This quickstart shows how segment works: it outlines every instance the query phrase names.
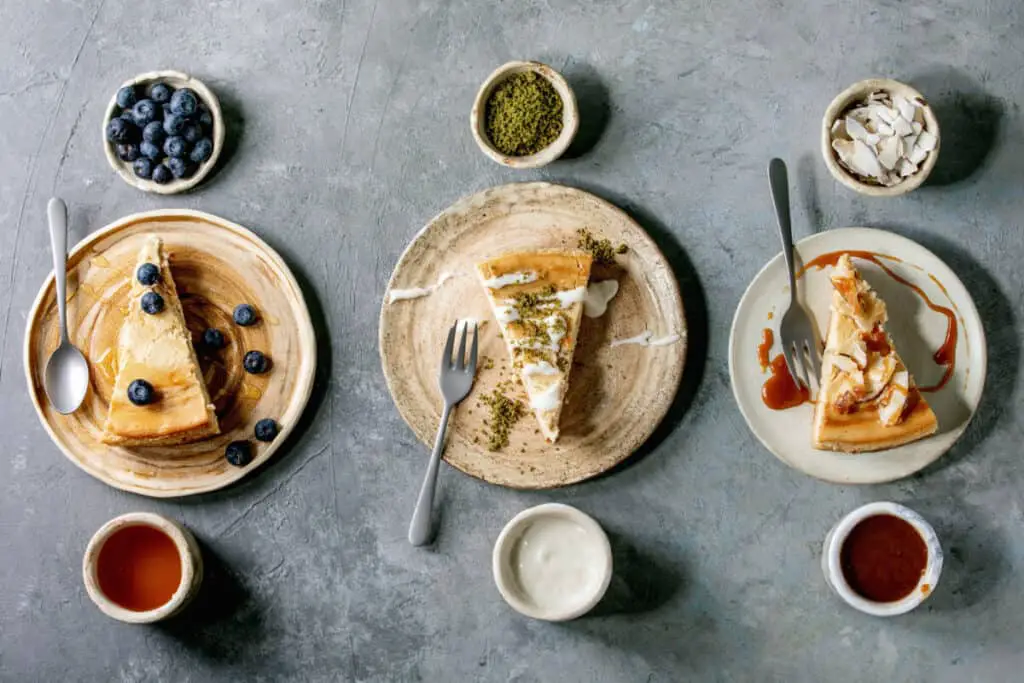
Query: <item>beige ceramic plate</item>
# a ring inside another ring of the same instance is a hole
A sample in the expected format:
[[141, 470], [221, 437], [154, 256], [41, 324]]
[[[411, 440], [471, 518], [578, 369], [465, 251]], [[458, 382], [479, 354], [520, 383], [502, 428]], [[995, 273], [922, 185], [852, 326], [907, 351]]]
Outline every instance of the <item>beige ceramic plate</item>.
[[[315, 341], [311, 320], [299, 287], [281, 257], [249, 230], [209, 214], [186, 210], [164, 210], [130, 215], [90, 235], [70, 253], [68, 261], [68, 316], [71, 340], [84, 352], [90, 363], [90, 388], [83, 406], [70, 416], [59, 415], [47, 401], [42, 383], [46, 359], [57, 345], [58, 335], [53, 275], [44, 284], [29, 315], [25, 341], [25, 364], [30, 395], [44, 427], [61, 450], [78, 466], [111, 486], [153, 497], [183, 496], [218, 489], [234, 482], [266, 461], [287, 437], [308, 402], [316, 365]], [[220, 328], [229, 343], [216, 354], [200, 354], [201, 365], [220, 420], [222, 434], [196, 443], [169, 447], [125, 448], [102, 444], [100, 437], [116, 372], [116, 340], [123, 318], [138, 249], [145, 235], [156, 233], [163, 238], [189, 326], [195, 338], [207, 327]], [[225, 462], [224, 446], [236, 439], [251, 439], [255, 456], [251, 464], [240, 469]], [[253, 348], [266, 352], [274, 367], [265, 375], [249, 375], [242, 370], [242, 356]], [[253, 440], [254, 423], [264, 417], [276, 418], [282, 430], [273, 443], [266, 444]], [[244, 329], [232, 323], [233, 306], [245, 302], [255, 305], [260, 315], [260, 323]]]
[[[936, 255], [909, 239], [888, 231], [865, 228], [833, 229], [801, 240], [797, 245], [798, 256], [806, 263], [823, 254], [841, 251], [868, 251], [896, 258], [882, 261], [897, 275], [921, 289], [935, 305], [951, 308], [956, 314], [958, 335], [953, 376], [941, 390], [925, 394], [939, 421], [939, 433], [916, 442], [888, 450], [856, 454], [816, 450], [811, 445], [813, 406], [810, 402], [781, 412], [769, 409], [761, 400], [761, 388], [767, 376], [760, 368], [757, 353], [764, 328], [772, 328], [775, 339], [771, 357], [781, 353], [777, 326], [789, 302], [789, 285], [781, 253], [771, 260], [752, 281], [738, 306], [731, 330], [729, 364], [733, 391], [740, 408], [754, 434], [777, 457], [793, 467], [818, 478], [844, 484], [882, 483], [909, 476], [942, 456], [962, 434], [978, 406], [986, 377], [987, 357], [985, 335], [974, 302], [956, 275]], [[947, 318], [929, 309], [921, 297], [868, 261], [854, 257], [854, 264], [887, 304], [889, 319], [886, 328], [919, 387], [937, 384], [945, 369], [932, 361], [932, 354], [943, 344], [947, 331]], [[827, 329], [831, 286], [828, 269], [811, 269], [797, 281], [798, 292], [822, 332]]]
[[[449, 463], [468, 474], [493, 483], [518, 488], [549, 488], [581, 481], [605, 471], [627, 458], [650, 436], [667, 411], [676, 392], [684, 364], [686, 331], [680, 294], [671, 267], [650, 237], [622, 211], [585, 191], [544, 183], [502, 185], [460, 200], [431, 221], [405, 250], [390, 280], [389, 290], [430, 286], [446, 272], [456, 274], [427, 297], [383, 304], [380, 323], [380, 351], [387, 384], [402, 416], [425, 445], [433, 442], [442, 407], [436, 376], [448, 328], [458, 317], [488, 321], [481, 329], [480, 353], [495, 364], [482, 363], [473, 391], [453, 415], [445, 457]], [[543, 441], [532, 413], [518, 422], [511, 435], [511, 444], [499, 452], [490, 452], [480, 432], [486, 411], [477, 401], [511, 376], [504, 342], [474, 270], [475, 262], [507, 251], [576, 246], [578, 228], [630, 247], [614, 267], [595, 267], [591, 281], [617, 278], [622, 288], [601, 319], [584, 318], [575, 355], [566, 407], [561, 418], [561, 437], [555, 445]], [[682, 340], [663, 347], [609, 346], [611, 339], [632, 337], [648, 329], [658, 336], [678, 333]]]

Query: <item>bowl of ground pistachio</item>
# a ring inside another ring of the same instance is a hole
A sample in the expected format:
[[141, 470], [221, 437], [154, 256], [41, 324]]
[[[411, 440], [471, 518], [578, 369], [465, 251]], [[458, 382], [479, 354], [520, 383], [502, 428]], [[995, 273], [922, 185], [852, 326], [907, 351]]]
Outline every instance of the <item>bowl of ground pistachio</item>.
[[550, 66], [537, 62], [511, 61], [496, 69], [483, 83], [477, 95], [471, 111], [471, 129], [477, 144], [486, 155], [498, 163], [513, 168], [536, 168], [544, 166], [560, 157], [569, 146], [578, 129], [579, 116], [575, 95], [564, 78]]

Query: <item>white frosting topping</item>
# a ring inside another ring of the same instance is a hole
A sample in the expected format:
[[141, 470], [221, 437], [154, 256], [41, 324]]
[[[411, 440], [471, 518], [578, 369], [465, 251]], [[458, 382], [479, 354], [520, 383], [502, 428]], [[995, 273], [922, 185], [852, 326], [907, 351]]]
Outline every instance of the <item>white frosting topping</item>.
[[606, 312], [608, 304], [616, 295], [619, 290], [619, 283], [615, 280], [608, 280], [604, 281], [591, 283], [586, 289], [586, 296], [584, 302], [584, 314], [588, 317], [593, 318], [597, 318], [601, 316]]
[[634, 337], [622, 339], [617, 339], [610, 342], [612, 348], [625, 345], [636, 345], [646, 347], [656, 347], [669, 345], [678, 342], [681, 338], [679, 334], [671, 334], [661, 337], [655, 338], [653, 332], [649, 330], [645, 330], [644, 332]]
[[484, 287], [491, 289], [500, 289], [512, 285], [517, 285], [526, 284], [534, 282], [538, 279], [538, 273], [530, 271], [524, 271], [522, 272], [515, 272], [483, 280]]
[[425, 287], [418, 287], [402, 289], [391, 289], [388, 295], [388, 302], [389, 304], [404, 300], [412, 300], [428, 296], [441, 287], [446, 282], [457, 275], [449, 272], [443, 272], [439, 277], [438, 281], [432, 285]]
[[556, 375], [561, 374], [559, 370], [545, 360], [541, 360], [533, 363], [524, 363], [522, 370], [522, 374], [526, 376], [539, 375]]
[[532, 397], [530, 404], [535, 410], [548, 411], [557, 409], [561, 403], [560, 389], [563, 385], [559, 382], [555, 382], [549, 387], [543, 391], [535, 393]]

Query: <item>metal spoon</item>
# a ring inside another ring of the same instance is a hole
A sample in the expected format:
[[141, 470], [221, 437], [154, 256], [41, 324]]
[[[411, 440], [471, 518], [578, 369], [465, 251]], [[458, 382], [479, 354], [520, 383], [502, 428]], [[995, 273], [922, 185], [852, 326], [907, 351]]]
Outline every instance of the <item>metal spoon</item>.
[[54, 264], [54, 270], [60, 329], [60, 343], [47, 362], [44, 378], [44, 386], [50, 402], [59, 413], [66, 414], [74, 412], [84, 400], [89, 382], [89, 370], [86, 358], [70, 341], [67, 330], [66, 305], [67, 208], [60, 198], [51, 198], [47, 206], [47, 210]]

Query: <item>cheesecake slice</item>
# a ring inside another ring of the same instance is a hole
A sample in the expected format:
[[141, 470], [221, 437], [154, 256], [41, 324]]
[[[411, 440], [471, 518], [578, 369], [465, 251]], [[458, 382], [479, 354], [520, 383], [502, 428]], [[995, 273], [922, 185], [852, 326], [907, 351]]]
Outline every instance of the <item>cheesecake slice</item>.
[[907, 444], [935, 433], [938, 427], [937, 417], [919, 391], [884, 327], [887, 320], [886, 305], [863, 279], [852, 263], [848, 254], [843, 254], [831, 275], [832, 293], [831, 314], [813, 423], [813, 446], [819, 449], [849, 452], [877, 451]]
[[545, 438], [554, 443], [559, 435], [559, 423], [569, 379], [593, 256], [586, 252], [546, 251], [509, 253], [477, 263], [477, 270], [508, 348], [513, 368], [519, 375]]
[[[201, 372], [162, 242], [158, 237], [146, 237], [138, 256], [137, 267], [151, 263], [159, 268], [159, 279], [153, 285], [143, 285], [133, 270], [128, 312], [119, 333], [117, 351], [117, 374], [102, 437], [104, 443], [125, 446], [175, 445], [196, 441], [220, 432], [218, 421]], [[136, 379], [146, 380], [154, 389], [154, 400], [146, 405], [135, 405], [128, 398], [128, 387]], [[143, 295], [153, 290], [164, 299], [163, 310], [155, 314], [145, 313], [140, 305]]]

